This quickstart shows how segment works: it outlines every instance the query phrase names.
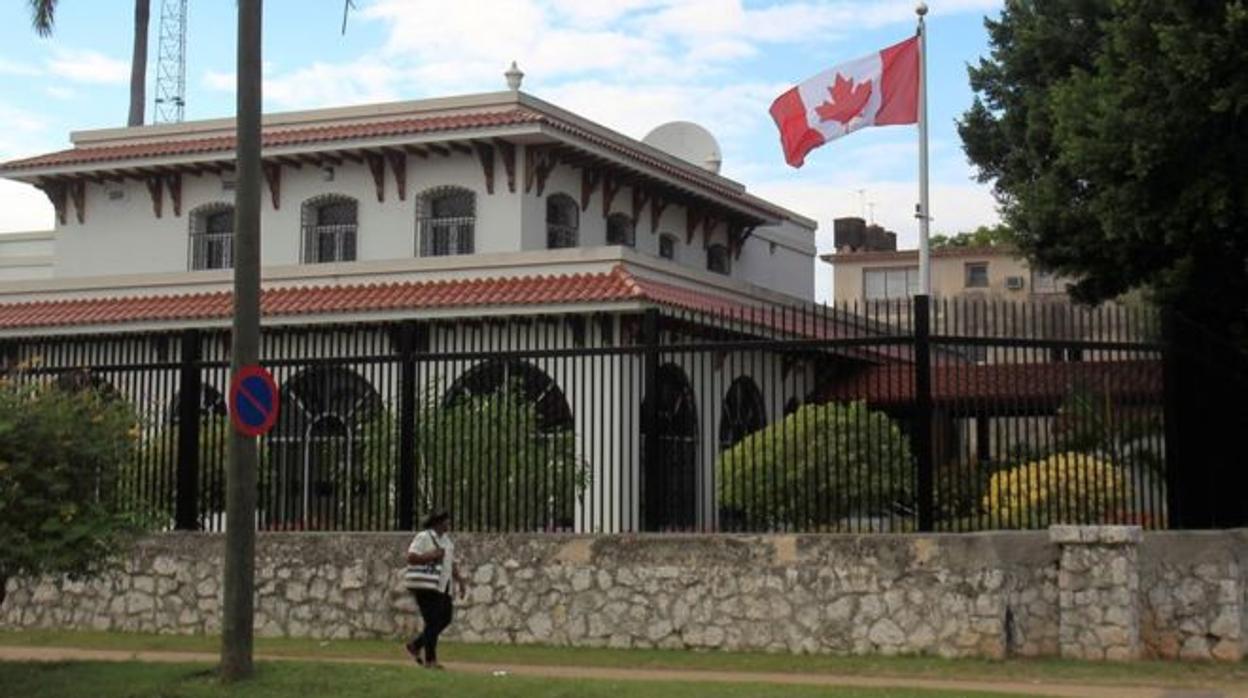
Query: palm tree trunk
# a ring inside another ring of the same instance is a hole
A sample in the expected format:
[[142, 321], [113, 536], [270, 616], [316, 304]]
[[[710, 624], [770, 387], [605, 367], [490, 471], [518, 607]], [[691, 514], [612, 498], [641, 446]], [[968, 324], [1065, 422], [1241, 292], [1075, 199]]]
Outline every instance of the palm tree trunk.
[[130, 84], [130, 100], [128, 126], [139, 126], [144, 124], [145, 120], [146, 79], [150, 9], [150, 0], [135, 0], [134, 37]]
[[[234, 315], [231, 353], [232, 371], [235, 376], [242, 367], [259, 363], [260, 307], [261, 117], [261, 56], [262, 0], [240, 0], [238, 7], [237, 82], [236, 100], [237, 174], [234, 244]], [[257, 439], [232, 432], [227, 470], [227, 517], [224, 562], [224, 605], [222, 619], [221, 678], [228, 682], [247, 678], [253, 674], [254, 576], [256, 529]]]

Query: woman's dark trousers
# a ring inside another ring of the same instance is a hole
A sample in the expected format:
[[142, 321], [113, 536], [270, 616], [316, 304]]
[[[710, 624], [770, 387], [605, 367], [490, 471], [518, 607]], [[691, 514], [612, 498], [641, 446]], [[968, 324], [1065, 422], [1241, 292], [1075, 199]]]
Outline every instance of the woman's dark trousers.
[[452, 598], [450, 594], [428, 590], [418, 590], [413, 592], [424, 623], [423, 631], [407, 645], [418, 655], [423, 647], [427, 664], [437, 663], [437, 645], [440, 634], [451, 624], [453, 613]]

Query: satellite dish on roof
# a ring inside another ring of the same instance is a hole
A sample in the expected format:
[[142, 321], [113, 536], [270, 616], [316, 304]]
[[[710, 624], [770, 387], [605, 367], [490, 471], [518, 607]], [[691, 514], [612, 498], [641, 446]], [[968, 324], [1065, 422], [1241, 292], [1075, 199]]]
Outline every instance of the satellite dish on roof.
[[722, 154], [718, 143], [712, 134], [702, 126], [688, 121], [673, 121], [658, 126], [643, 138], [643, 142], [685, 161], [714, 173], [719, 173], [722, 162]]

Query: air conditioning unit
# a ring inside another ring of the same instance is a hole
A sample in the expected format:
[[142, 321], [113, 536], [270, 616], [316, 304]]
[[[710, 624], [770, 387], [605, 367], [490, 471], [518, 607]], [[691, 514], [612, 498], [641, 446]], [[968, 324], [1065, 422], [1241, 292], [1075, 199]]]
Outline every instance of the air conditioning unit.
[[1023, 276], [1010, 276], [1005, 278], [1005, 287], [1010, 290], [1022, 290], [1025, 284]]

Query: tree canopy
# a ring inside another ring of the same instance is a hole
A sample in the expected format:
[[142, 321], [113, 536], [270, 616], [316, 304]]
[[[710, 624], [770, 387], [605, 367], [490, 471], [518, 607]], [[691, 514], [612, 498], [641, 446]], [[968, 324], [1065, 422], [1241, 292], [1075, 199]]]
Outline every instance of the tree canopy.
[[941, 234], [935, 234], [930, 239], [931, 248], [968, 247], [991, 247], [1001, 245], [1009, 245], [1013, 243], [1012, 232], [1008, 226], [1001, 224], [991, 226], [982, 225], [971, 231], [963, 231], [951, 235]]
[[1097, 302], [1136, 288], [1147, 288], [1163, 303], [1243, 342], [1248, 293], [1248, 160], [1248, 5], [1242, 0], [1010, 0], [998, 20], [986, 20], [992, 53], [968, 70], [977, 99], [958, 124], [965, 150], [983, 182], [993, 182], [1005, 221], [1021, 251], [1040, 266], [1079, 280], [1071, 291], [1079, 298]]

